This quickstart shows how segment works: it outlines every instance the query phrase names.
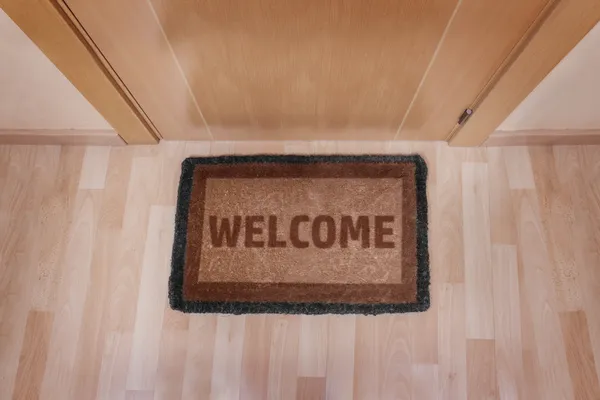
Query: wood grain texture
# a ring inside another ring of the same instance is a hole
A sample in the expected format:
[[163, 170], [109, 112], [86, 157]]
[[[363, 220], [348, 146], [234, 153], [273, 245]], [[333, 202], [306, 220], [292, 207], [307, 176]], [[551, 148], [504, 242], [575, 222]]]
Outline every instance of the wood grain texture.
[[[207, 122], [211, 127], [244, 128], [258, 128], [264, 131], [306, 127], [315, 128], [349, 128], [356, 127], [389, 128], [388, 140], [392, 138], [431, 58], [456, 2], [441, 0], [398, 3], [391, 1], [380, 2], [376, 8], [367, 1], [313, 0], [302, 2], [268, 0], [225, 3], [209, 0], [195, 2], [153, 0], [153, 5]], [[215, 129], [215, 139], [243, 139], [239, 136], [224, 137]]]
[[299, 316], [301, 325], [299, 339], [298, 362], [298, 376], [313, 377], [324, 377], [326, 373], [328, 340], [328, 320], [326, 316]]
[[494, 347], [495, 347], [494, 340], [478, 339], [467, 339], [467, 363], [468, 399], [498, 399], [496, 379]]
[[438, 365], [430, 364], [413, 364], [412, 371], [412, 399], [427, 400], [433, 400], [439, 398], [437, 394], [438, 386]]
[[489, 198], [488, 165], [484, 163], [463, 163], [462, 176], [463, 224], [464, 234], [465, 270], [466, 333], [467, 337], [471, 339], [494, 339], [494, 332], [493, 311], [494, 307], [492, 281]]
[[217, 329], [215, 334], [214, 353], [212, 371], [211, 390], [210, 399], [231, 398], [239, 398], [240, 395], [243, 353], [243, 346], [245, 334], [245, 328], [246, 316], [219, 316], [217, 322]]
[[[334, 128], [317, 126], [300, 128], [278, 128], [266, 129], [259, 127], [247, 127], [237, 128], [223, 127], [211, 125], [210, 128], [213, 135], [220, 141], [255, 141], [259, 142], [276, 140], [277, 141], [302, 141], [345, 140], [372, 141], [389, 140], [395, 133], [396, 128], [388, 127], [379, 128], [375, 127], [357, 127], [349, 126], [346, 128]], [[279, 117], [284, 120], [284, 116]]]
[[532, 169], [529, 151], [526, 147], [511, 147], [502, 150], [509, 186], [510, 189], [535, 189], [534, 175]]
[[[489, 180], [491, 183], [489, 190], [490, 202], [490, 221], [491, 239], [494, 244], [516, 244], [517, 237], [508, 179], [506, 168], [488, 168]], [[495, 165], [502, 165], [504, 161], [502, 150], [501, 148], [488, 148], [487, 153], [489, 163]]]
[[573, 201], [574, 194], [570, 188], [570, 181], [577, 178], [578, 173], [576, 168], [577, 162], [576, 155], [572, 153], [562, 153], [556, 156], [550, 147], [536, 147], [530, 151], [533, 161], [543, 167], [545, 173], [535, 172], [535, 186], [549, 194], [539, 199], [542, 221], [547, 233], [548, 248], [552, 263], [553, 279], [556, 283], [556, 296], [558, 309], [562, 311], [576, 311], [582, 309], [582, 291], [580, 285], [580, 273], [577, 267], [577, 249], [564, 243], [574, 236], [576, 227], [574, 223], [576, 210]]
[[122, 138], [113, 130], [83, 130], [79, 129], [59, 130], [33, 129], [35, 130], [16, 130], [0, 129], [0, 144], [5, 145], [17, 144], [24, 145], [76, 145], [99, 146], [120, 146], [125, 144]]
[[439, 51], [430, 68], [396, 136], [399, 140], [446, 140], [462, 112], [472, 104], [511, 52], [516, 44], [522, 37], [548, 0], [519, 1], [513, 0], [499, 2], [492, 0], [461, 0], [456, 14], [441, 44]]
[[[55, 178], [52, 173], [53, 167], [48, 171], [39, 168], [36, 155], [37, 151], [34, 147], [17, 147], [3, 152], [3, 171], [2, 186], [8, 195], [0, 198], [0, 209], [13, 211], [2, 211], [0, 218], [2, 224], [0, 240], [0, 259], [2, 263], [0, 283], [0, 295], [3, 299], [2, 316], [0, 320], [0, 336], [4, 339], [0, 340], [0, 375], [6, 384], [0, 385], [0, 398], [10, 398], [19, 362], [30, 306], [18, 300], [24, 295], [30, 297], [34, 289], [26, 283], [35, 278], [37, 271], [32, 268], [23, 268], [27, 265], [34, 266], [40, 261], [39, 254], [40, 248], [36, 245], [32, 246], [30, 241], [39, 242], [39, 218], [41, 214], [40, 205], [44, 203], [43, 198], [37, 194], [44, 194], [48, 186], [43, 184], [44, 181], [53, 182]], [[49, 164], [53, 165], [56, 161], [55, 156], [47, 154]], [[41, 185], [34, 191], [33, 185]]]
[[476, 107], [475, 111], [468, 121], [450, 140], [452, 146], [475, 146], [484, 143], [486, 139], [510, 114], [543, 79], [594, 26], [600, 19], [600, 3], [595, 0], [559, 0], [549, 11], [548, 16], [544, 18], [536, 32], [528, 41], [523, 48], [486, 96]]
[[440, 296], [438, 335], [439, 368], [438, 377], [438, 397], [444, 399], [467, 399], [467, 370], [465, 304], [465, 285], [461, 283], [444, 283], [439, 286], [438, 296]]
[[[28, 0], [70, 22], [65, 25], [121, 99], [110, 106], [99, 104], [120, 126], [114, 125], [128, 143], [140, 142], [142, 136], [134, 129], [122, 129], [126, 113], [113, 110], [124, 104], [145, 130], [167, 139], [202, 140], [259, 140], [372, 139], [450, 140], [457, 145], [478, 145], [600, 18], [600, 7], [592, 0], [543, 0], [496, 2], [489, 0], [428, 0], [399, 3], [387, 0], [374, 7], [366, 0], [291, 1], [263, 0], [252, 2], [137, 0], [125, 3], [111, 0], [100, 3], [89, 0]], [[466, 107], [478, 109], [467, 125], [458, 131], [457, 118]], [[22, 13], [14, 0], [4, 0], [17, 14]], [[21, 25], [35, 25], [36, 18], [22, 17]]]
[[[526, 322], [529, 336], [526, 340], [526, 346], [533, 351], [534, 362], [538, 362], [542, 367], [536, 374], [539, 386], [539, 393], [546, 398], [570, 398], [572, 391], [572, 382], [568, 377], [568, 369], [565, 353], [555, 351], [557, 347], [564, 349], [563, 339], [560, 327], [555, 287], [553, 279], [553, 265], [548, 253], [547, 241], [539, 210], [538, 195], [535, 190], [513, 190], [513, 202], [515, 211], [520, 248], [529, 250], [521, 252], [522, 271], [519, 279], [525, 286], [524, 292], [528, 306], [525, 310], [532, 318]], [[538, 339], [543, 336], [543, 340]]]
[[113, 77], [106, 71], [106, 67], [101, 63], [87, 42], [65, 14], [52, 0], [29, 0], [25, 1], [1, 0], [0, 5], [4, 11], [42, 51], [115, 129], [128, 144], [149, 144], [157, 141], [151, 128], [145, 121], [140, 112], [115, 82]]
[[179, 62], [174, 56], [151, 4], [145, 0], [130, 1], [126, 3], [110, 0], [99, 3], [88, 0], [64, 0], [65, 4], [73, 13], [144, 111], [164, 139], [206, 140], [212, 138], [201, 113], [190, 92], [188, 84], [181, 72]]
[[600, 386], [598, 382], [598, 377], [596, 373], [594, 355], [591, 346], [586, 316], [584, 312], [580, 311], [560, 313], [562, 331], [565, 339], [565, 347], [570, 375], [573, 382], [574, 396], [575, 400], [591, 399], [600, 397]]
[[217, 322], [216, 316], [192, 316], [189, 322], [188, 335], [186, 347], [186, 356], [183, 381], [183, 399], [206, 398], [210, 396], [212, 370], [212, 362], [214, 355], [214, 347]]
[[354, 388], [354, 397], [358, 399], [410, 397], [412, 372], [411, 367], [410, 334], [407, 319], [390, 315], [376, 318], [362, 316], [357, 318], [355, 349]]
[[[599, 249], [600, 205], [598, 189], [593, 183], [597, 181], [600, 161], [594, 152], [598, 151], [598, 146], [582, 147], [570, 147], [556, 147], [553, 152], [557, 160], [568, 160], [574, 173], [566, 183], [573, 203], [574, 215], [574, 237], [577, 265], [597, 265], [600, 261], [600, 254], [593, 249]], [[600, 334], [600, 319], [593, 310], [590, 301], [597, 293], [599, 274], [597, 269], [589, 269], [578, 269], [578, 279], [582, 293], [583, 301], [583, 310], [585, 311], [597, 370], [600, 363], [600, 346], [594, 338]], [[577, 207], [580, 203], [587, 204], [587, 207]]]
[[147, 391], [131, 391], [127, 390], [125, 394], [125, 400], [152, 400], [156, 398], [154, 393], [155, 392], [146, 390]]
[[332, 399], [336, 398], [343, 399], [353, 398], [353, 386], [347, 384], [354, 379], [354, 361], [356, 316], [351, 315], [349, 316], [329, 316], [328, 336], [327, 369], [326, 374], [327, 378], [326, 385], [326, 397]]
[[101, 367], [98, 379], [98, 383], [96, 395], [97, 399], [109, 400], [116, 399], [121, 400], [126, 398], [126, 384], [130, 353], [132, 344], [132, 333], [121, 333], [112, 331], [107, 335], [103, 344], [103, 351], [101, 361]]
[[[417, 372], [432, 373], [426, 366], [437, 365], [439, 360], [438, 325], [439, 327], [439, 298], [437, 295], [432, 297], [430, 307], [427, 313], [419, 313], [412, 315], [409, 321], [410, 338], [409, 342], [411, 346], [411, 364], [422, 366], [426, 370]], [[430, 287], [431, 293], [437, 294], [439, 290], [436, 277], [434, 282]], [[413, 368], [413, 377], [416, 372]], [[436, 378], [437, 376], [437, 368], [436, 370]]]
[[267, 398], [268, 386], [271, 339], [271, 335], [273, 331], [274, 318], [266, 315], [247, 315], [246, 321], [244, 337], [240, 391], [240, 400], [263, 399]]
[[79, 184], [79, 189], [104, 189], [105, 185], [109, 159], [110, 155], [110, 148], [94, 146], [92, 147], [87, 147], [85, 152]]
[[76, 196], [71, 217], [71, 225], [61, 262], [63, 268], [61, 281], [57, 287], [56, 303], [54, 309], [54, 323], [50, 341], [47, 365], [42, 383], [40, 397], [73, 397], [72, 391], [77, 381], [76, 369], [80, 334], [85, 333], [84, 329], [72, 329], [71, 326], [81, 326], [84, 319], [85, 302], [89, 285], [92, 285], [91, 280], [92, 265], [95, 248], [96, 238], [99, 233], [98, 224], [102, 200], [101, 191], [79, 190]]
[[161, 295], [164, 290], [164, 283], [168, 278], [169, 271], [168, 264], [173, 226], [171, 222], [174, 217], [174, 211], [173, 207], [157, 206], [151, 206], [150, 210], [142, 263], [142, 270], [140, 282], [130, 366], [127, 382], [127, 390], [154, 390], [159, 359], [159, 354], [164, 312], [156, 312], [156, 310], [164, 310], [165, 302], [164, 296]]
[[300, 323], [299, 319], [293, 316], [278, 316], [273, 319], [275, 319], [271, 336], [271, 343], [269, 354], [268, 392], [267, 396], [268, 400], [293, 398], [293, 394], [297, 391], [298, 338]]
[[484, 145], [489, 147], [498, 146], [524, 146], [547, 145], [596, 145], [600, 144], [600, 130], [549, 130], [528, 130], [506, 131], [494, 131], [485, 141]]
[[491, 0], [428, 0], [399, 3], [387, 0], [375, 7], [365, 0], [336, 0], [303, 2], [264, 0], [249, 2], [135, 0], [124, 5], [115, 0], [98, 4], [90, 0], [64, 0], [65, 8], [85, 30], [106, 61], [165, 139], [268, 140], [307, 140], [330, 139], [387, 140], [391, 139], [446, 140], [463, 110], [478, 101], [513, 59], [519, 44], [526, 41], [533, 22], [542, 14], [548, 0], [495, 2]]
[[494, 244], [492, 250], [494, 309], [495, 365], [498, 390], [498, 397], [502, 399], [525, 398], [523, 391], [524, 382], [522, 357], [523, 351], [521, 331], [521, 322], [518, 265], [516, 246]]
[[156, 381], [154, 385], [154, 399], [159, 400], [181, 399], [183, 395], [183, 388], [184, 372], [187, 350], [187, 341], [188, 333], [187, 329], [173, 329], [163, 327], [160, 345], [159, 359], [156, 376]]
[[30, 311], [28, 315], [21, 352], [13, 395], [12, 399], [34, 399], [39, 397], [41, 383], [46, 365], [50, 335], [52, 330], [53, 314], [49, 312]]
[[[339, 316], [257, 315], [252, 316], [184, 315], [168, 309], [166, 285], [175, 198], [165, 192], [176, 191], [179, 159], [189, 153], [239, 154], [260, 152], [260, 143], [162, 143], [158, 146], [110, 148], [41, 146], [0, 146], [0, 378], [0, 398], [81, 399], [325, 399], [546, 399], [555, 400], [596, 399], [599, 395], [600, 326], [599, 297], [600, 193], [595, 183], [600, 179], [600, 148], [580, 146], [502, 149], [453, 149], [444, 144], [409, 144], [382, 142], [345, 143], [325, 142], [264, 143], [264, 151], [351, 153], [366, 151], [395, 153], [418, 151], [430, 159], [430, 224], [433, 283], [431, 287], [432, 309], [419, 315]], [[489, 272], [472, 279], [472, 261], [486, 258], [489, 248]], [[475, 314], [466, 299], [484, 305], [491, 316]], [[439, 223], [446, 213], [458, 227]], [[515, 173], [530, 170], [526, 179]], [[516, 163], [517, 170], [509, 171], [508, 163]]]
[[[432, 275], [439, 278], [443, 282], [463, 283], [465, 278], [463, 219], [463, 208], [455, 206], [462, 203], [462, 163], [465, 156], [458, 151], [454, 152], [446, 151], [443, 146], [436, 146], [435, 164], [445, 166], [436, 171], [437, 177], [435, 186], [429, 186], [428, 197], [429, 201], [433, 202], [431, 222], [433, 226], [431, 233], [431, 239], [438, 251], [431, 253], [432, 261]], [[445, 265], [442, 269], [435, 267]]]
[[296, 400], [326, 400], [325, 386], [326, 382], [325, 378], [313, 377], [299, 377], [298, 380], [298, 389], [296, 397]]

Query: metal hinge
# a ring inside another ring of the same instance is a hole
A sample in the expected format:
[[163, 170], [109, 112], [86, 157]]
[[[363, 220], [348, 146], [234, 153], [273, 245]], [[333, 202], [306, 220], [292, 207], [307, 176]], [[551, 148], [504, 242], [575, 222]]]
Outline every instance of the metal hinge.
[[468, 108], [464, 110], [464, 111], [460, 116], [458, 120], [458, 124], [461, 125], [462, 125], [470, 118], [474, 111], [472, 109]]

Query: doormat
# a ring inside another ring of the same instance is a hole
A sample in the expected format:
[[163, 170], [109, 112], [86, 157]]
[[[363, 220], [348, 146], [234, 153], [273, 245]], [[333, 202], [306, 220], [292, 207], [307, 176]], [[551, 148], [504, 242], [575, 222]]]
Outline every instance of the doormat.
[[427, 233], [426, 164], [419, 155], [395, 156], [386, 155], [336, 156], [257, 155], [190, 158], [183, 161], [179, 188], [169, 293], [171, 308], [185, 312], [204, 313], [229, 313], [374, 314], [425, 311], [429, 306], [429, 264]]

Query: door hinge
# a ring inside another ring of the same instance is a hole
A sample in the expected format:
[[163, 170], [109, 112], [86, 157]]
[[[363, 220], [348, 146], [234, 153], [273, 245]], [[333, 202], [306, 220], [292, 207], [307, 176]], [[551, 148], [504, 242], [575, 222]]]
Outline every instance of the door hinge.
[[458, 124], [461, 125], [462, 125], [470, 118], [474, 111], [472, 109], [468, 108], [463, 111], [458, 120]]

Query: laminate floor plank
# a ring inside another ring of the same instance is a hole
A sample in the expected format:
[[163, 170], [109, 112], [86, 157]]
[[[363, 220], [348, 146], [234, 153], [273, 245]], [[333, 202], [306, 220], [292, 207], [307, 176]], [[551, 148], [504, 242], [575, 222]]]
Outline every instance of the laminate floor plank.
[[[456, 149], [440, 143], [299, 141], [291, 142], [170, 142], [152, 146], [108, 148], [44, 146], [0, 146], [0, 399], [172, 399], [440, 399], [563, 400], [600, 398], [600, 147], [582, 146]], [[429, 233], [432, 309], [419, 315], [343, 316], [256, 315], [246, 316], [184, 315], [167, 308], [167, 283], [177, 184], [181, 159], [190, 155], [261, 154], [302, 154], [419, 153], [428, 161]]]

